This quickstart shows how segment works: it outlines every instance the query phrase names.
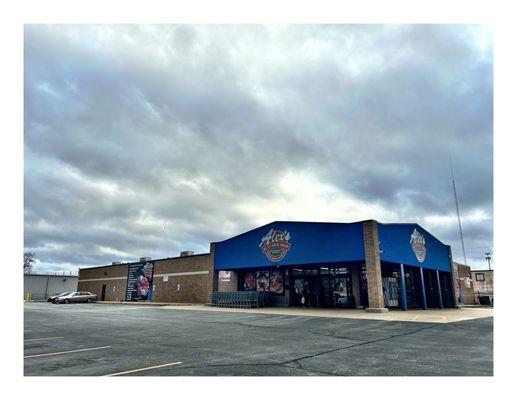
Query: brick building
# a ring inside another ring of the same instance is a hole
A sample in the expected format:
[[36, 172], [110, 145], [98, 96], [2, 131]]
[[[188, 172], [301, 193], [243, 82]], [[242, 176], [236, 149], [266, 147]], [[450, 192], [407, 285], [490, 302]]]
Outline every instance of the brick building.
[[493, 277], [493, 270], [471, 270], [471, 276], [473, 285], [473, 289], [478, 299], [483, 296], [488, 296], [490, 302], [493, 306], [493, 300], [494, 290], [493, 286], [494, 282]]
[[96, 294], [101, 301], [117, 301], [136, 300], [127, 297], [128, 293], [128, 271], [131, 266], [147, 263], [153, 263], [154, 269], [149, 289], [150, 295], [148, 299], [154, 302], [179, 303], [208, 303], [213, 287], [213, 257], [211, 253], [190, 255], [171, 258], [151, 260], [142, 260], [138, 263], [127, 263], [80, 269], [79, 273], [78, 290], [91, 292]]
[[463, 305], [475, 305], [480, 304], [480, 297], [488, 297], [489, 304], [493, 304], [493, 270], [472, 270], [470, 266], [461, 263], [453, 262], [453, 275], [461, 288], [461, 301]]
[[[461, 287], [461, 300], [462, 304], [467, 305], [473, 305], [478, 304], [476, 293], [475, 293], [473, 284], [472, 279], [471, 267], [467, 265], [461, 263], [453, 262], [453, 274], [457, 282], [459, 282], [459, 287]], [[459, 291], [457, 294], [459, 299]]]
[[209, 303], [212, 292], [267, 291], [272, 304], [279, 306], [344, 307], [357, 307], [375, 311], [385, 311], [389, 308], [402, 308], [455, 307], [458, 299], [458, 280], [453, 278], [450, 248], [417, 224], [383, 224], [373, 220], [351, 223], [330, 223], [277, 221], [254, 229], [223, 241], [211, 243], [209, 253], [154, 260], [143, 259], [139, 262], [80, 269], [78, 289], [96, 293], [100, 299], [116, 301], [132, 301], [137, 300], [178, 303]]

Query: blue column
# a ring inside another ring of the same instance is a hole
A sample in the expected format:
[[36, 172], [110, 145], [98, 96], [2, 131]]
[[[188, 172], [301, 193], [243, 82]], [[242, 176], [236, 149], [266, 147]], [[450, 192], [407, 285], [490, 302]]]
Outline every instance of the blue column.
[[441, 286], [439, 276], [439, 272], [440, 271], [436, 270], [436, 274], [437, 288], [438, 292], [439, 308], [442, 309], [443, 307], [443, 301], [442, 297]]
[[407, 300], [406, 293], [405, 278], [404, 265], [400, 263], [400, 286], [401, 300], [401, 304], [402, 310], [407, 311], [408, 307], [407, 306]]
[[423, 273], [423, 269], [424, 268], [420, 267], [420, 277], [421, 281], [422, 299], [422, 309], [426, 310], [427, 308], [427, 304], [426, 295], [424, 278]]

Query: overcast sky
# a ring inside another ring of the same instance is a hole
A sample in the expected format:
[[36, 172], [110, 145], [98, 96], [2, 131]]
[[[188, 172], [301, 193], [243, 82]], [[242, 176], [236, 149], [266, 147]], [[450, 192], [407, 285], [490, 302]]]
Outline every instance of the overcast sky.
[[136, 260], [142, 255], [157, 258], [177, 256], [181, 250], [208, 251], [210, 241], [218, 241], [274, 220], [326, 221], [350, 222], [372, 218], [382, 222], [416, 222], [453, 247], [455, 259], [462, 261], [448, 157], [453, 160], [468, 262], [477, 267], [485, 267], [484, 252], [492, 249], [493, 180], [492, 37], [483, 26], [408, 26], [324, 25], [300, 26], [70, 26], [30, 26], [25, 27], [25, 169], [24, 202], [25, 250], [37, 253], [36, 272], [75, 271], [80, 267]]

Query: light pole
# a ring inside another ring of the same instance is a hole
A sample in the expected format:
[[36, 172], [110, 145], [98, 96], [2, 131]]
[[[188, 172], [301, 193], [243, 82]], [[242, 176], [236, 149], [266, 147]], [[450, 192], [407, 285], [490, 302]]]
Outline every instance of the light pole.
[[485, 252], [485, 259], [487, 260], [488, 264], [489, 270], [491, 270], [491, 266], [490, 262], [491, 258], [491, 252], [489, 251], [487, 252]]

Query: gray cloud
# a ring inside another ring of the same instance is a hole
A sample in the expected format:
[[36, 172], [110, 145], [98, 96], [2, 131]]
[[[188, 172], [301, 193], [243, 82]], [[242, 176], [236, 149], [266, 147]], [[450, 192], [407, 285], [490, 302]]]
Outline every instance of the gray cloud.
[[[207, 251], [209, 241], [220, 240], [261, 223], [294, 215], [302, 221], [317, 216], [342, 220], [376, 218], [385, 222], [408, 221], [421, 223], [444, 241], [452, 244], [456, 258], [460, 253], [450, 180], [449, 155], [453, 159], [462, 213], [469, 262], [483, 266], [483, 252], [492, 247], [492, 41], [481, 26], [412, 25], [404, 26], [331, 25], [319, 26], [53, 26], [27, 25], [25, 29], [25, 247], [39, 254], [39, 269], [69, 269], [146, 255], [157, 257], [173, 256], [183, 249]], [[318, 198], [318, 184], [333, 190], [319, 195], [330, 207], [326, 215], [294, 189], [288, 189], [292, 174], [317, 182], [300, 188]], [[372, 210], [373, 215], [348, 214], [336, 204]]]

